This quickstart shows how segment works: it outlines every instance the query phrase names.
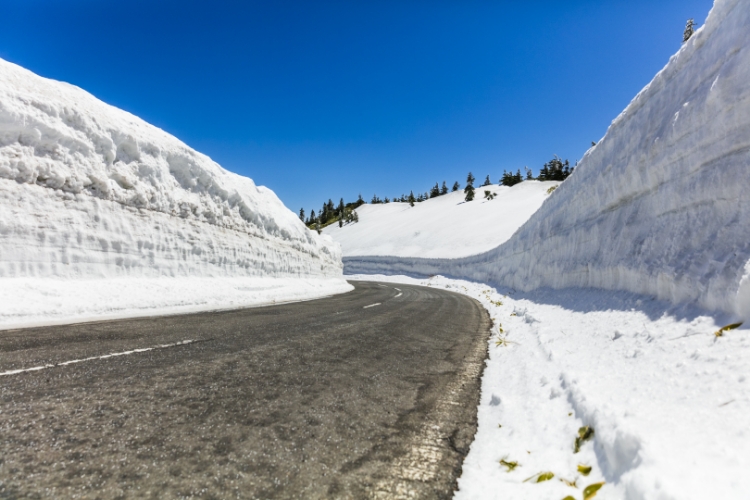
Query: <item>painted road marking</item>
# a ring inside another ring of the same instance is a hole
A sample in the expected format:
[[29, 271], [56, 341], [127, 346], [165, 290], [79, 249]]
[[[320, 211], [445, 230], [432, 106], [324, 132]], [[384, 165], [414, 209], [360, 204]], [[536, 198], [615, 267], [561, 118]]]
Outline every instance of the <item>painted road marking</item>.
[[27, 372], [38, 371], [50, 368], [80, 363], [88, 361], [104, 359], [121, 356], [161, 349], [178, 346], [187, 345], [198, 341], [196, 340], [186, 340], [174, 343], [159, 345], [153, 347], [136, 349], [122, 352], [112, 353], [104, 355], [78, 359], [53, 364], [49, 364], [23, 369], [9, 370], [4, 372], [0, 372], [0, 376], [4, 376], [18, 374]]
[[369, 308], [381, 305], [381, 303], [376, 303], [362, 307], [365, 308]]

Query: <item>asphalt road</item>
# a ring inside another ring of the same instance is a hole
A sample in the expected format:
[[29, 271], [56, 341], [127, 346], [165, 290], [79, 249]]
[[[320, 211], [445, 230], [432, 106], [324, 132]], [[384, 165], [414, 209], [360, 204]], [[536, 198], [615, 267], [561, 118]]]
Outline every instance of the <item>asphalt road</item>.
[[[451, 498], [476, 427], [476, 411], [490, 325], [486, 311], [471, 298], [441, 290], [415, 286], [354, 282], [355, 291], [321, 300], [234, 311], [116, 321], [0, 332], [0, 498], [301, 498]], [[107, 357], [99, 356], [149, 348], [154, 349]]]

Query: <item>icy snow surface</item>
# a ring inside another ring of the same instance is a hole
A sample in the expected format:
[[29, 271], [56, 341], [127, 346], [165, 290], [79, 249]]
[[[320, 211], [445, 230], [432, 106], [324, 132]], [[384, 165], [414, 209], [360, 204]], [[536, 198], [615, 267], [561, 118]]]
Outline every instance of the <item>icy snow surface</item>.
[[[464, 202], [465, 195], [462, 190], [426, 200], [411, 207], [408, 203], [368, 204], [357, 208], [359, 221], [340, 228], [335, 224], [326, 227], [323, 231], [341, 244], [344, 256], [370, 256], [385, 255], [401, 257], [450, 258], [463, 257], [491, 250], [509, 239], [512, 235], [541, 205], [548, 196], [547, 191], [560, 183], [552, 181], [547, 182], [529, 181], [511, 187], [495, 185], [476, 187], [475, 200], [471, 202]], [[498, 195], [491, 201], [484, 199], [484, 190]]]
[[[48, 311], [56, 321], [107, 314], [128, 315], [159, 312], [164, 307], [228, 307], [232, 304], [253, 304], [325, 295], [350, 289], [343, 280], [340, 245], [307, 229], [270, 189], [255, 185], [251, 179], [233, 174], [165, 132], [128, 113], [105, 104], [75, 86], [42, 78], [13, 64], [0, 60], [0, 293], [4, 298], [0, 314], [0, 325], [44, 321], [37, 311]], [[254, 296], [227, 293], [236, 288], [255, 288]], [[268, 278], [284, 278], [286, 287], [277, 287]], [[266, 302], [258, 290], [265, 286], [270, 291]], [[169, 290], [147, 299], [148, 294], [168, 286]], [[296, 291], [292, 281], [296, 279], [306, 281]], [[199, 278], [216, 278], [216, 281], [188, 282]], [[98, 291], [78, 295], [78, 290]]]
[[[713, 334], [729, 320], [726, 315], [709, 313], [690, 305], [677, 306], [635, 293], [579, 289], [560, 290], [542, 289], [527, 293], [438, 276], [426, 279], [379, 275], [352, 275], [349, 279], [376, 280], [438, 287], [475, 297], [487, 308], [494, 323], [478, 413], [479, 429], [464, 463], [455, 500], [517, 499], [560, 500], [570, 495], [579, 500], [585, 486], [606, 481], [596, 498], [608, 499], [745, 499], [750, 489], [750, 434], [747, 417], [750, 413], [750, 329], [731, 330], [718, 338]], [[574, 453], [575, 438], [583, 425], [592, 427], [595, 435]], [[555, 475], [550, 481], [535, 483], [536, 474], [549, 471]], [[499, 463], [501, 459], [519, 464], [512, 472]], [[579, 464], [593, 468], [587, 477], [578, 472]], [[562, 481], [575, 482], [575, 488]]]
[[[750, 320], [750, 174], [750, 1], [718, 0], [703, 27], [672, 57], [667, 65], [613, 122], [604, 138], [587, 152], [574, 172], [507, 242], [487, 252], [459, 259], [425, 259], [415, 255], [404, 257], [395, 252], [369, 256], [344, 252], [346, 273], [396, 273], [425, 276], [439, 274], [488, 282], [527, 291], [542, 287], [592, 287], [650, 294], [674, 303], [691, 302], [708, 309], [728, 312]], [[411, 232], [403, 231], [387, 236], [392, 240], [411, 240]], [[490, 219], [482, 225], [490, 231]]]

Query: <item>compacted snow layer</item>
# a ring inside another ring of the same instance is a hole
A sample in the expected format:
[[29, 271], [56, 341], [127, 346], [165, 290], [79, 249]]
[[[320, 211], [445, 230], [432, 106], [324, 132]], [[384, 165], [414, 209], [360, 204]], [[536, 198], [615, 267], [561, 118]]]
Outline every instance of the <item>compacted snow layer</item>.
[[506, 243], [485, 253], [461, 259], [427, 259], [397, 257], [399, 253], [382, 253], [377, 258], [343, 254], [347, 273], [396, 273], [426, 275], [441, 274], [504, 285], [527, 291], [542, 287], [591, 287], [622, 290], [652, 295], [674, 302], [687, 302], [750, 319], [750, 195], [750, 29], [750, 2], [739, 0], [717, 0], [705, 23], [611, 125], [605, 137], [585, 154], [575, 171]]
[[[94, 284], [91, 279], [141, 278], [143, 292], [136, 292], [132, 280], [129, 293], [147, 294], [163, 284], [147, 281], [165, 278], [271, 278], [340, 281], [333, 289], [348, 288], [343, 281], [340, 245], [307, 229], [269, 189], [255, 185], [251, 179], [233, 174], [165, 132], [128, 113], [105, 104], [77, 87], [43, 78], [13, 64], [0, 60], [0, 277], [7, 300], [14, 300], [9, 287], [33, 277], [41, 288], [58, 280], [80, 280], [94, 290], [107, 289], [106, 283]], [[216, 286], [207, 285], [184, 298], [187, 304], [210, 303], [220, 307], [230, 306], [230, 301], [217, 303]], [[97, 301], [76, 305], [84, 315], [96, 315], [96, 305], [104, 315], [107, 310], [120, 310], [118, 305]], [[17, 311], [25, 310], [23, 305], [5, 302], [0, 313], [0, 323], [11, 317], [20, 322]], [[163, 300], [154, 296], [154, 304], [179, 304], [177, 288]], [[299, 296], [309, 298], [314, 286], [298, 293], [287, 287], [288, 299]], [[79, 284], [71, 284], [67, 303], [73, 304]], [[286, 300], [275, 291], [270, 291], [269, 299]], [[50, 285], [49, 293], [55, 295], [58, 285]], [[28, 296], [20, 289], [16, 301]], [[50, 313], [65, 316], [68, 312]]]
[[[731, 330], [718, 337], [713, 334], [730, 320], [728, 315], [707, 313], [690, 305], [677, 306], [635, 293], [584, 289], [553, 290], [548, 288], [526, 293], [437, 276], [429, 279], [388, 276], [359, 275], [349, 279], [377, 280], [440, 287], [477, 298], [489, 311], [494, 323], [487, 366], [483, 377], [477, 436], [464, 463], [456, 499], [562, 499], [570, 495], [579, 500], [586, 485], [606, 482], [596, 498], [700, 500], [707, 498], [745, 499], [750, 488], [750, 433], [746, 425], [750, 408], [750, 329]], [[574, 453], [575, 437], [584, 425], [593, 429], [593, 436]], [[553, 472], [554, 478], [537, 484], [537, 473]], [[578, 471], [579, 464], [593, 468], [587, 477]], [[512, 472], [499, 461], [519, 463]]]
[[[463, 191], [452, 192], [411, 206], [407, 203], [396, 203], [364, 205], [357, 209], [359, 222], [340, 227], [336, 224], [325, 227], [324, 232], [340, 243], [345, 256], [372, 256], [385, 255], [401, 257], [442, 258], [456, 258], [472, 255], [490, 250], [507, 241], [513, 234], [542, 204], [549, 195], [547, 191], [560, 183], [552, 181], [548, 182], [528, 181], [512, 187], [494, 185], [477, 187], [474, 201], [466, 203]], [[497, 195], [493, 200], [485, 200], [484, 195], [485, 190]]]

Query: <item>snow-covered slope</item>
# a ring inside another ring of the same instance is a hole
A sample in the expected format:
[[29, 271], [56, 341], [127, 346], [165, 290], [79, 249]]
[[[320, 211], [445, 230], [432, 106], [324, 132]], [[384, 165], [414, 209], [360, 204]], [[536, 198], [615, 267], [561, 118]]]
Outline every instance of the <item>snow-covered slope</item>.
[[[507, 241], [512, 235], [541, 205], [548, 196], [547, 190], [560, 183], [531, 181], [511, 187], [494, 185], [476, 188], [476, 199], [466, 203], [463, 191], [454, 192], [418, 203], [413, 208], [407, 203], [392, 203], [360, 206], [357, 210], [359, 222], [339, 228], [336, 224], [326, 227], [323, 231], [341, 244], [343, 253], [347, 256], [393, 255], [399, 257], [449, 258], [463, 257], [488, 251]], [[498, 195], [490, 201], [484, 199], [485, 189]]]
[[15, 279], [173, 278], [224, 277], [331, 279], [343, 285], [339, 245], [307, 229], [280, 201], [271, 190], [254, 184], [252, 180], [232, 173], [165, 132], [128, 113], [105, 104], [79, 88], [40, 77], [16, 65], [0, 60], [0, 276], [4, 293], [12, 294]]
[[750, 319], [750, 277], [746, 268], [750, 259], [750, 175], [750, 2], [738, 0], [718, 0], [705, 23], [612, 124], [604, 138], [583, 157], [576, 170], [511, 239], [496, 249], [469, 258], [436, 260], [411, 258], [344, 256], [347, 272], [401, 272], [425, 275], [440, 273], [529, 290], [540, 287], [593, 287], [624, 290], [653, 295], [675, 302], [694, 302], [705, 308], [729, 312]]

